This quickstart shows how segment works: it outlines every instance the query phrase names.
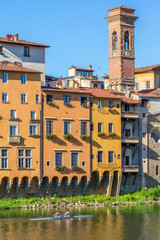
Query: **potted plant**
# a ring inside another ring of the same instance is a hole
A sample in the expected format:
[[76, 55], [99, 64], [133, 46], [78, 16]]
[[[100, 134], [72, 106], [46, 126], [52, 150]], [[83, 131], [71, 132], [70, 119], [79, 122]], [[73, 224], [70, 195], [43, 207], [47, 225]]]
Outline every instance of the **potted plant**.
[[108, 136], [115, 136], [117, 134], [114, 132], [110, 132], [109, 131]]
[[64, 171], [66, 168], [66, 166], [56, 166], [55, 169], [57, 171]]
[[81, 170], [80, 169], [80, 167], [78, 166], [74, 166], [70, 169], [74, 172]]
[[73, 138], [72, 134], [64, 134], [64, 138], [67, 140], [71, 140]]
[[47, 139], [55, 139], [56, 137], [56, 135], [54, 134], [47, 134], [45, 135]]
[[89, 140], [90, 138], [91, 137], [86, 135], [82, 135], [79, 137], [83, 140]]
[[105, 133], [103, 132], [98, 132], [98, 136], [105, 136]]

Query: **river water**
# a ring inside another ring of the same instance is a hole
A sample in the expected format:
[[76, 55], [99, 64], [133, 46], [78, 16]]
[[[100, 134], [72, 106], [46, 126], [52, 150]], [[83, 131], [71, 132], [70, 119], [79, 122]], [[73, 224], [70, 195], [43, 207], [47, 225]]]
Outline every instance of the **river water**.
[[[45, 217], [51, 216], [57, 210], [48, 210], [44, 209], [32, 210], [0, 210], [0, 240], [86, 240], [156, 240], [160, 240], [160, 205], [141, 205], [137, 206], [110, 207], [102, 208], [92, 208], [74, 209], [70, 211], [71, 215], [95, 214], [94, 218], [67, 220], [56, 220], [34, 221], [30, 221], [30, 218]], [[61, 209], [60, 212], [64, 212], [66, 210]]]

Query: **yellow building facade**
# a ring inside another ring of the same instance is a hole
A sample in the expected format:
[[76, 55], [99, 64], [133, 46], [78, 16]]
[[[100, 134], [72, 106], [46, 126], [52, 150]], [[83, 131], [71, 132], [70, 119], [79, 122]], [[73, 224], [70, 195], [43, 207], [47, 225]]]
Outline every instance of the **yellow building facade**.
[[[89, 89], [91, 96], [91, 117], [92, 129], [91, 134], [92, 132], [91, 140], [92, 146], [91, 144], [92, 152], [91, 158], [92, 168], [92, 180], [95, 181], [98, 186], [97, 191], [101, 193], [106, 193], [109, 195], [116, 195], [119, 193], [121, 178], [121, 167], [122, 163], [121, 158], [122, 160], [121, 153], [121, 97], [111, 94], [108, 90], [96, 89]], [[99, 178], [99, 184], [97, 178]]]

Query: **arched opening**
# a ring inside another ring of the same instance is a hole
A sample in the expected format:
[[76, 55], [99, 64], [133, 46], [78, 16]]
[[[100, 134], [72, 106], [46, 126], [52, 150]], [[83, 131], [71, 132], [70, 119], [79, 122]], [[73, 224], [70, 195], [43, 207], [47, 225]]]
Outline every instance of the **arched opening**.
[[18, 189], [18, 185], [19, 181], [18, 177], [15, 177], [12, 182], [11, 188], [10, 192], [8, 196], [10, 198], [16, 198]]
[[33, 197], [36, 193], [38, 186], [38, 181], [39, 183], [38, 178], [37, 176], [36, 176], [32, 178], [30, 186], [27, 195], [28, 193], [28, 197]]
[[48, 189], [49, 180], [47, 176], [43, 177], [43, 178], [40, 185], [39, 191], [37, 192], [37, 196], [40, 197], [45, 197], [46, 195], [47, 187]]
[[127, 30], [124, 35], [125, 49], [125, 50], [129, 50], [130, 49], [129, 40], [129, 32]]
[[0, 185], [0, 198], [8, 197], [7, 196], [7, 190], [9, 182], [9, 178], [7, 177], [3, 177], [3, 178]]
[[160, 127], [156, 127], [152, 128], [151, 134], [151, 138], [153, 138], [154, 139], [156, 143], [158, 143], [160, 139]]
[[86, 176], [82, 176], [78, 187], [75, 193], [76, 196], [80, 195], [84, 195], [84, 192], [87, 186], [87, 177]]
[[92, 172], [91, 176], [91, 180], [87, 188], [86, 195], [96, 194], [96, 193], [98, 189], [99, 183], [99, 172], [97, 171], [93, 171], [95, 172]]
[[24, 198], [26, 196], [28, 188], [28, 184], [29, 180], [28, 177], [24, 176], [26, 177], [23, 177], [21, 182], [19, 190], [17, 196], [19, 198]]
[[107, 194], [109, 183], [109, 179], [110, 173], [107, 171], [106, 170], [103, 174], [102, 181], [101, 179], [100, 185], [98, 189], [98, 193], [103, 194]]
[[78, 183], [78, 177], [77, 176], [73, 176], [70, 184], [68, 189], [67, 196], [69, 197], [75, 195], [76, 189], [77, 191]]
[[111, 194], [111, 196], [116, 196], [117, 192], [118, 182], [118, 174], [119, 176], [118, 171], [114, 171], [113, 180]]
[[57, 176], [55, 176], [54, 178], [53, 176], [51, 183], [49, 187], [48, 192], [46, 195], [49, 196], [51, 196], [57, 193], [59, 180]]
[[66, 196], [66, 195], [68, 188], [68, 177], [64, 176], [62, 179], [61, 185], [57, 193], [57, 196], [62, 197]]
[[117, 50], [117, 33], [115, 30], [112, 34], [112, 50], [115, 51]]

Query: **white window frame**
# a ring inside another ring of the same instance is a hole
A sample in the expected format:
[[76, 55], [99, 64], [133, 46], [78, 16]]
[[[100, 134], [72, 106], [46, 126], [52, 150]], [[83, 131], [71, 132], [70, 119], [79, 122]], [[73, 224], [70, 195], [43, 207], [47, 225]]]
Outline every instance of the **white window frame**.
[[77, 153], [78, 155], [78, 157], [77, 166], [80, 167], [80, 152], [82, 151], [78, 150], [77, 151], [75, 150], [70, 150], [70, 168], [74, 167], [72, 165], [72, 153]]
[[62, 132], [63, 130], [62, 135], [66, 134], [64, 132], [64, 122], [69, 122], [70, 123], [69, 128], [69, 134], [72, 134], [72, 121], [70, 120], [65, 120], [64, 118], [63, 123], [63, 125], [62, 130]]
[[[28, 169], [32, 169], [33, 159], [33, 157], [32, 148], [18, 148], [17, 151], [17, 165], [18, 169], [21, 168]], [[31, 166], [30, 167], [26, 167], [26, 159], [29, 158], [31, 159]], [[22, 158], [23, 158], [23, 167], [19, 167], [19, 159]], [[26, 156], [26, 151], [29, 150], [31, 151], [31, 156]], [[19, 150], [23, 150], [23, 156], [19, 156]]]
[[[30, 123], [29, 126], [29, 136], [39, 135], [38, 134], [38, 124], [36, 124]], [[35, 126], [36, 128], [36, 133], [34, 133], [34, 134], [30, 132], [30, 128], [31, 126]]]
[[87, 120], [80, 120], [80, 129], [79, 133], [80, 131], [80, 136], [82, 136], [81, 132], [82, 134], [81, 129], [81, 123], [83, 122], [87, 123], [87, 127], [86, 136], [89, 136], [89, 121]]
[[[30, 111], [30, 113], [31, 121], [32, 119], [36, 120], [36, 111]], [[35, 116], [34, 117], [33, 119], [32, 116], [33, 112]]]
[[49, 104], [47, 103], [51, 101], [47, 101], [47, 96], [49, 96], [47, 95], [52, 96], [52, 101], [50, 102], [54, 103], [54, 95], [52, 94], [46, 94], [46, 104]]
[[99, 109], [103, 108], [102, 100], [98, 100], [97, 103], [97, 108]]
[[[97, 129], [97, 130], [98, 133], [102, 133], [103, 131], [103, 123], [102, 122], [98, 122], [99, 125], [100, 123], [101, 125], [101, 132], [98, 131], [98, 129]], [[97, 127], [98, 128], [98, 125], [97, 126]]]
[[[53, 119], [47, 118], [49, 119], [45, 119], [45, 134], [55, 134], [55, 119]], [[47, 121], [51, 121], [53, 125], [52, 133], [47, 133]]]
[[[26, 83], [27, 85], [27, 74], [21, 74], [21, 84], [25, 85]], [[23, 76], [23, 80], [22, 78]]]
[[[40, 103], [40, 95], [38, 94], [36, 94], [36, 102], [35, 100], [36, 104], [38, 104]], [[37, 97], [38, 97], [38, 98], [37, 99]]]
[[[6, 92], [2, 92], [2, 103], [8, 103], [8, 93]], [[3, 97], [5, 93], [6, 94], [6, 98], [5, 96], [6, 101], [3, 101]]]
[[[9, 163], [9, 150], [8, 149], [4, 147], [5, 148], [0, 148], [0, 162], [1, 164], [0, 169], [8, 169]], [[2, 168], [2, 159], [7, 159], [7, 167]], [[5, 150], [7, 151], [7, 156], [2, 156], [2, 151]]]
[[[115, 152], [113, 151], [108, 151], [108, 164], [113, 164], [115, 159]], [[109, 152], [113, 152], [113, 161], [111, 162], [109, 162]]]
[[[16, 118], [17, 117], [17, 113], [16, 110], [12, 109], [11, 108], [10, 115], [11, 118]], [[14, 116], [12, 116], [12, 112], [14, 112]]]
[[62, 153], [62, 166], [66, 165], [64, 163], [64, 154], [65, 150], [54, 150], [54, 168], [58, 167], [56, 165], [56, 153]]
[[[97, 164], [98, 164], [104, 163], [104, 151], [100, 150], [102, 151], [97, 151]], [[100, 162], [98, 162], [98, 152], [102, 152], [102, 161]]]
[[[9, 136], [18, 136], [18, 124], [14, 124], [10, 123], [9, 126]], [[11, 135], [11, 130], [10, 132], [11, 128], [10, 130], [11, 127], [16, 127], [16, 134], [15, 135]]]
[[[27, 94], [25, 93], [21, 93], [21, 104], [27, 104]], [[25, 95], [25, 101], [23, 103], [22, 100], [22, 95]]]
[[84, 97], [88, 98], [87, 99], [87, 100], [86, 106], [88, 107], [89, 101], [88, 96], [80, 96], [80, 106], [82, 106], [81, 102], [81, 98]]
[[[111, 133], [115, 132], [114, 131], [114, 124], [113, 123], [108, 123], [108, 132]], [[110, 131], [109, 126], [111, 124], [112, 124], [112, 131], [110, 132], [109, 129]]]

